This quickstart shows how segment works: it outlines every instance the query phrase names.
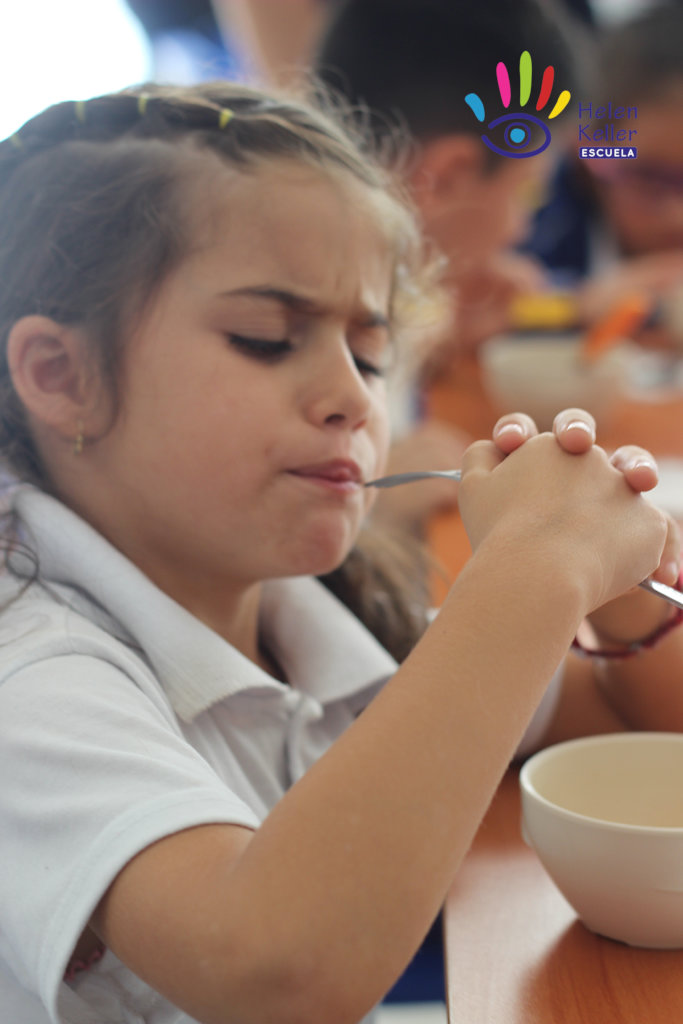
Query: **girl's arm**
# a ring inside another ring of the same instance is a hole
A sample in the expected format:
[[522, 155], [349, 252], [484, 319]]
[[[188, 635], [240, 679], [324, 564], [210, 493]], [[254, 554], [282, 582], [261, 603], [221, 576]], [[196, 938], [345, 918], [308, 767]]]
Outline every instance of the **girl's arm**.
[[[627, 729], [683, 731], [683, 685], [677, 666], [683, 666], [683, 626], [666, 634], [652, 647], [644, 647], [632, 657], [607, 659], [580, 656], [571, 652], [566, 661], [561, 693], [552, 719], [542, 738], [542, 746], [578, 736], [618, 731]], [[595, 638], [587, 643], [594, 648], [612, 651], [626, 650], [633, 643], [651, 636], [675, 616], [675, 608], [656, 597], [636, 587], [629, 593], [598, 609], [589, 618]], [[617, 450], [610, 460], [636, 491], [649, 491], [657, 482], [656, 466], [648, 452], [630, 445]], [[594, 437], [594, 420], [582, 410], [566, 410], [555, 422], [557, 440], [567, 450], [579, 453], [587, 450]], [[669, 585], [676, 585], [680, 571], [681, 537], [679, 526], [668, 516], [666, 542], [655, 578]], [[523, 416], [502, 417], [494, 429], [494, 436], [502, 450], [511, 450], [536, 433], [534, 423]], [[518, 435], [500, 432], [510, 420], [519, 428]], [[566, 429], [570, 422], [584, 423], [586, 431]]]
[[94, 928], [125, 964], [198, 1020], [210, 1024], [304, 1021], [355, 1022], [383, 995], [409, 961], [438, 910], [495, 789], [556, 665], [561, 661], [583, 616], [657, 569], [666, 533], [663, 517], [631, 489], [598, 448], [578, 459], [566, 454], [550, 435], [541, 435], [504, 460], [492, 443], [478, 442], [466, 452], [458, 500], [476, 552], [425, 635], [376, 700], [279, 803], [256, 833], [228, 826], [199, 827], [166, 838], [138, 854], [117, 877], [94, 916]]

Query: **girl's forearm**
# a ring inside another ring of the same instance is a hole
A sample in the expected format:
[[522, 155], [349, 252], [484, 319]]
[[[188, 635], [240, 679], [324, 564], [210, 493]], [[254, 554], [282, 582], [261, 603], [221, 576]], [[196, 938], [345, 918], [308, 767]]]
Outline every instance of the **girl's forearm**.
[[482, 548], [464, 571], [433, 625], [388, 685], [354, 725], [276, 806], [235, 868], [233, 880], [247, 918], [272, 939], [286, 945], [300, 965], [315, 963], [318, 985], [310, 985], [311, 997], [341, 1020], [354, 1020], [387, 990], [409, 960], [440, 905], [505, 768], [550, 676], [564, 655], [581, 617], [581, 595], [568, 576], [551, 578], [542, 588], [543, 553], [526, 551], [522, 569], [518, 552]]

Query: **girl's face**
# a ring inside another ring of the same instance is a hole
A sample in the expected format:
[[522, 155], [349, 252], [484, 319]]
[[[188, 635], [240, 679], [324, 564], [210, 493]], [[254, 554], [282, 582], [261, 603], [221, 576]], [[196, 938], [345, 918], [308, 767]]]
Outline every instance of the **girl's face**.
[[160, 585], [183, 603], [193, 605], [187, 591], [242, 585], [277, 576], [326, 573], [341, 562], [352, 545], [373, 495], [361, 483], [381, 473], [389, 443], [383, 372], [391, 356], [389, 317], [394, 246], [381, 224], [377, 200], [365, 186], [347, 176], [329, 177], [307, 167], [284, 162], [245, 174], [220, 170], [219, 195], [204, 242], [165, 282], [142, 323], [129, 340], [123, 367], [122, 406], [113, 426], [85, 452], [92, 472], [86, 516]]

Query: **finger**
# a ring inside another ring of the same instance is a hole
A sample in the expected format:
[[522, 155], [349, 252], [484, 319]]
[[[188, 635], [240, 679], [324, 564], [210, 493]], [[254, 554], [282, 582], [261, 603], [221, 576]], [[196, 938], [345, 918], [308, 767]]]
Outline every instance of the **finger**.
[[462, 478], [474, 470], [489, 472], [493, 471], [505, 458], [505, 454], [496, 445], [493, 441], [479, 440], [471, 444], [464, 453], [461, 463]]
[[627, 445], [619, 448], [612, 454], [610, 461], [613, 466], [621, 471], [629, 484], [637, 492], [648, 491], [655, 487], [658, 482], [658, 470], [655, 458], [645, 449], [632, 445]]
[[527, 440], [538, 433], [536, 425], [531, 417], [523, 413], [512, 413], [501, 417], [496, 423], [493, 429], [493, 441], [497, 448], [504, 454], [509, 454], [518, 448]]
[[679, 577], [681, 566], [681, 533], [679, 527], [671, 517], [667, 515], [668, 530], [658, 569], [653, 575], [654, 579], [671, 586], [675, 586]]
[[591, 414], [581, 408], [570, 408], [562, 411], [556, 415], [553, 424], [553, 431], [561, 447], [566, 451], [573, 454], [582, 454], [589, 450], [595, 442], [596, 436], [596, 426], [595, 421]]

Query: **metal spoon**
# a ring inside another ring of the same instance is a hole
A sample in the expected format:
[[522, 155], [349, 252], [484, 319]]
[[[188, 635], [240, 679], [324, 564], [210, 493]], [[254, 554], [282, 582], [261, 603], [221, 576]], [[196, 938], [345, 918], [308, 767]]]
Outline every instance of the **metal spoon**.
[[[369, 481], [365, 483], [365, 487], [389, 488], [406, 483], [437, 477], [459, 481], [461, 477], [461, 471], [457, 469], [448, 471], [420, 471], [395, 474]], [[667, 601], [677, 607], [683, 609], [683, 593], [663, 583], [647, 579], [638, 584], [643, 588]]]
[[431, 478], [447, 478], [455, 481], [459, 481], [461, 477], [461, 471], [458, 469], [447, 471], [424, 471], [400, 473], [379, 478], [365, 483], [365, 487], [389, 488], [406, 483]]
[[653, 593], [667, 601], [678, 608], [683, 610], [683, 593], [663, 583], [649, 579], [640, 582], [639, 586]]

